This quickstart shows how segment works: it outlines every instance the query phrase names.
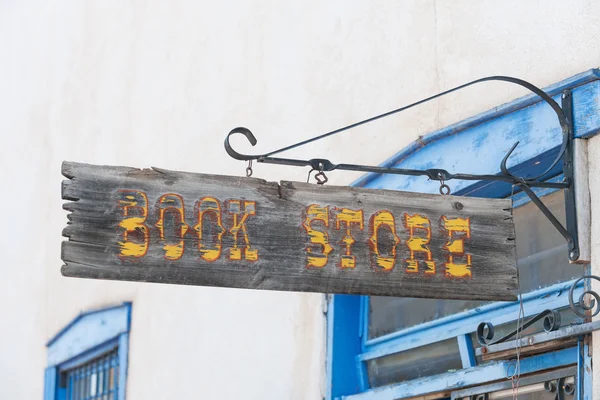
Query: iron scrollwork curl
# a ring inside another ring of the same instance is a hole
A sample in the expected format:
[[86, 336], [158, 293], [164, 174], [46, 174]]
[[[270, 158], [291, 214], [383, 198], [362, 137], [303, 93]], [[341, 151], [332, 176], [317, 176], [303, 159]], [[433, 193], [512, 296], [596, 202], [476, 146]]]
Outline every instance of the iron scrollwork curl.
[[554, 331], [560, 328], [561, 320], [560, 313], [557, 311], [548, 309], [540, 313], [526, 322], [521, 326], [504, 336], [496, 340], [493, 340], [495, 331], [492, 323], [488, 322], [483, 322], [479, 324], [476, 333], [479, 344], [483, 346], [488, 346], [504, 342], [516, 336], [517, 334], [526, 329], [543, 318], [543, 325], [544, 331], [549, 332]]
[[[483, 322], [478, 325], [476, 333], [477, 339], [481, 346], [488, 346], [504, 342], [518, 335], [517, 334], [543, 319], [543, 328], [545, 332], [551, 332], [559, 329], [561, 325], [561, 316], [559, 311], [547, 309], [527, 321], [508, 334], [494, 341], [495, 327], [491, 322]], [[600, 282], [600, 277], [593, 275], [586, 275], [576, 280], [571, 286], [569, 290], [569, 301], [570, 309], [578, 316], [582, 318], [590, 318], [600, 314], [600, 294], [587, 287], [579, 296], [578, 302], [574, 300], [575, 291], [582, 281], [587, 280], [595, 280]], [[588, 295], [592, 297], [588, 303], [586, 300]]]
[[486, 393], [482, 393], [484, 394], [479, 394], [471, 396], [467, 399], [472, 400], [487, 400], [489, 399], [489, 395]]
[[546, 392], [553, 393], [555, 394], [555, 399], [559, 400], [563, 400], [565, 394], [570, 395], [574, 395], [576, 387], [574, 383], [569, 382], [569, 383], [566, 382], [566, 378], [560, 378], [544, 382], [544, 388]]
[[[577, 303], [574, 300], [574, 291], [578, 285], [582, 280], [589, 279], [600, 281], [600, 277], [593, 275], [586, 275], [574, 282], [569, 291], [569, 301], [570, 307], [575, 314], [582, 318], [593, 317], [600, 313], [600, 295], [596, 292], [590, 289], [585, 289], [581, 294]], [[594, 298], [586, 305], [586, 295], [589, 295]]]

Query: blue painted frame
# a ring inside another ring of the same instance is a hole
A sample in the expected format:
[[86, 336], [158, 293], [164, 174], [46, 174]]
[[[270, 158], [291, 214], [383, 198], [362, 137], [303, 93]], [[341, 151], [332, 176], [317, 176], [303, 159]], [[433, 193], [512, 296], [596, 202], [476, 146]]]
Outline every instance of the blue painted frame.
[[[495, 325], [514, 320], [517, 313], [518, 303], [494, 303], [373, 339], [368, 339], [368, 296], [332, 295], [328, 301], [327, 370], [328, 376], [327, 399], [381, 399], [417, 396], [451, 387], [451, 383], [475, 385], [506, 376], [506, 363], [500, 362], [477, 366], [470, 335], [481, 321], [490, 321]], [[557, 153], [561, 139], [561, 129], [551, 110], [534, 96], [526, 96], [420, 138], [381, 165], [388, 167], [421, 169], [428, 168], [445, 168], [451, 172], [478, 173], [498, 173], [499, 163], [508, 149], [518, 140], [520, 145], [509, 161], [510, 170], [521, 176], [536, 176]], [[461, 371], [410, 381], [375, 389], [369, 388], [366, 366], [368, 360], [436, 342], [453, 337], [457, 338], [463, 367]], [[562, 90], [569, 89], [573, 92], [573, 120], [575, 137], [587, 138], [600, 133], [600, 71], [593, 69], [546, 88], [545, 91], [558, 100]], [[590, 387], [591, 377], [589, 369], [585, 368], [591, 361], [586, 350], [587, 344], [581, 343], [579, 347], [527, 358], [522, 365], [523, 371], [535, 372], [554, 366], [578, 364], [583, 374], [580, 378], [586, 398], [591, 395]], [[367, 174], [355, 182], [352, 186], [432, 193], [437, 193], [440, 184], [423, 178], [373, 174]], [[573, 282], [564, 282], [523, 295], [526, 317], [549, 308], [560, 308], [568, 305], [568, 289]], [[454, 194], [481, 197], [509, 197], [513, 191], [511, 185], [500, 182], [478, 182], [470, 185], [465, 181], [450, 181]], [[546, 180], [561, 180], [562, 167], [558, 166], [546, 176]], [[513, 198], [515, 208], [530, 200], [521, 193], [516, 193]], [[539, 197], [549, 194], [554, 189], [535, 189]], [[576, 290], [576, 298], [583, 289], [580, 285]]]
[[45, 371], [44, 400], [63, 400], [65, 396], [65, 390], [59, 388], [58, 382], [60, 371], [72, 368], [85, 363], [115, 348], [118, 349], [119, 368], [118, 387], [118, 400], [125, 400], [128, 359], [129, 335], [131, 323], [131, 315], [132, 305], [129, 301], [116, 306], [85, 312], [80, 314], [47, 342], [47, 367]]

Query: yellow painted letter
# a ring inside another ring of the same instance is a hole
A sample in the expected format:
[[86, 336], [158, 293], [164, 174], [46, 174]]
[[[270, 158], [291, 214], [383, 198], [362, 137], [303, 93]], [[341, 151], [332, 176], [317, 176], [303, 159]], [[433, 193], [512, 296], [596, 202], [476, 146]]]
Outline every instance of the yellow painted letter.
[[[436, 267], [435, 263], [432, 259], [432, 253], [428, 246], [431, 240], [431, 227], [430, 220], [426, 217], [416, 214], [411, 216], [405, 213], [405, 225], [409, 232], [409, 238], [406, 243], [410, 251], [410, 258], [406, 260], [407, 264], [407, 272], [412, 273], [419, 273], [418, 262], [415, 253], [423, 253], [425, 257], [424, 261], [427, 268], [424, 272], [426, 274], [436, 274]], [[416, 236], [416, 230], [424, 231], [424, 236]]]
[[[159, 198], [157, 205], [159, 212], [159, 216], [158, 221], [155, 225], [159, 232], [160, 239], [165, 242], [163, 249], [165, 250], [164, 258], [168, 260], [177, 260], [182, 257], [184, 250], [184, 237], [189, 227], [185, 221], [184, 202], [182, 197], [176, 194], [165, 194]], [[167, 212], [174, 213], [176, 218], [174, 222], [175, 237], [181, 240], [174, 244], [167, 243], [165, 239], [165, 215]]]
[[[393, 269], [396, 261], [396, 246], [400, 243], [400, 239], [396, 234], [395, 218], [391, 212], [383, 210], [381, 210], [372, 215], [369, 226], [371, 236], [369, 240], [372, 251], [375, 255], [375, 265], [386, 271], [389, 271]], [[379, 244], [379, 235], [378, 237], [379, 229], [386, 226], [389, 229], [393, 239], [391, 250], [391, 256], [384, 256], [380, 253]]]
[[120, 246], [120, 257], [142, 257], [147, 253], [149, 242], [149, 228], [145, 223], [148, 213], [148, 203], [147, 196], [144, 192], [133, 190], [119, 190], [120, 197], [118, 201], [118, 207], [122, 209], [124, 219], [117, 225], [121, 228], [123, 241], [118, 243]]
[[[250, 261], [254, 261], [258, 260], [258, 250], [254, 249], [251, 249], [251, 246], [247, 230], [246, 223], [249, 216], [256, 215], [256, 204], [254, 201], [228, 200], [228, 212], [233, 215], [233, 225], [229, 232], [233, 235], [234, 241], [233, 247], [230, 250], [230, 260], [242, 260], [242, 248], [238, 246], [238, 234], [241, 230], [245, 246], [243, 247], [244, 251], [244, 258]], [[242, 202], [244, 210], [242, 210]]]
[[[222, 238], [225, 232], [222, 222], [221, 206], [218, 200], [212, 197], [204, 197], [196, 202], [194, 211], [197, 218], [197, 224], [193, 227], [198, 236], [198, 247], [202, 259], [211, 262], [215, 261], [220, 258], [222, 249]], [[203, 227], [204, 217], [206, 216], [210, 218], [216, 227], [214, 231], [204, 234]]]
[[[442, 227], [448, 232], [448, 242], [444, 245], [444, 249], [448, 251], [447, 261], [445, 264], [445, 275], [448, 277], [471, 277], [472, 258], [470, 254], [465, 254], [464, 247], [464, 238], [470, 239], [471, 235], [470, 226], [470, 218], [452, 218], [452, 219], [442, 216]], [[466, 257], [466, 263], [464, 264], [455, 263], [455, 257]], [[459, 238], [454, 236], [459, 233], [462, 233]]]
[[312, 221], [322, 221], [325, 227], [329, 227], [329, 208], [313, 204], [307, 207], [305, 219], [303, 226], [307, 233], [311, 244], [321, 245], [321, 253], [315, 253], [310, 246], [306, 248], [308, 254], [307, 259], [307, 268], [313, 267], [322, 268], [328, 263], [328, 255], [333, 251], [333, 247], [329, 243], [329, 236], [327, 231], [322, 232], [314, 229], [312, 226]]
[[346, 251], [344, 255], [341, 254], [339, 266], [342, 268], [356, 268], [356, 256], [352, 254], [351, 247], [356, 242], [351, 233], [351, 224], [357, 224], [360, 230], [364, 230], [364, 225], [363, 210], [352, 210], [343, 208], [341, 209], [335, 209], [339, 211], [336, 215], [336, 229], [339, 231], [344, 223], [346, 232], [341, 242], [346, 247]]

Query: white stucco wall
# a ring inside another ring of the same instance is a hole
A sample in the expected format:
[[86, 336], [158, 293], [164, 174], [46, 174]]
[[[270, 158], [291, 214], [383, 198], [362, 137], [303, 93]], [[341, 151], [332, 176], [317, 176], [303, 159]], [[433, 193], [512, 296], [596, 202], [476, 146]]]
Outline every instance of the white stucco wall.
[[[591, 272], [593, 275], [600, 276], [600, 136], [595, 136], [588, 141], [589, 175], [591, 210]], [[595, 395], [594, 399], [600, 398], [600, 371], [595, 370], [593, 376], [593, 391]], [[594, 332], [592, 335], [592, 355], [600, 355], [600, 332]], [[600, 294], [600, 285], [597, 281], [592, 281], [592, 289]], [[593, 359], [593, 365], [598, 365], [598, 361]], [[595, 320], [600, 318], [596, 316]]]
[[[3, 397], [14, 399], [40, 399], [42, 394], [45, 342], [81, 310], [128, 300], [134, 303], [127, 399], [203, 398], [210, 399], [320, 399], [324, 392], [324, 324], [321, 295], [249, 291], [67, 279], [59, 276], [61, 231], [67, 220], [60, 201], [61, 160], [242, 175], [246, 166], [228, 158], [221, 145], [227, 131], [242, 124], [253, 130], [260, 143], [251, 151], [262, 152], [369, 117], [478, 77], [496, 74], [519, 76], [542, 87], [600, 64], [600, 3], [596, 1], [490, 1], [288, 2], [28, 1], [0, 2], [0, 154], [4, 229], [0, 232], [4, 256], [0, 284], [0, 314], [3, 326], [0, 343], [0, 385]], [[523, 94], [520, 90], [495, 83], [467, 91], [288, 154], [300, 157], [326, 157], [335, 162], [379, 163], [421, 135]], [[275, 180], [305, 180], [307, 170], [257, 165], [254, 176]], [[333, 184], [347, 184], [358, 176], [349, 172], [328, 174]]]

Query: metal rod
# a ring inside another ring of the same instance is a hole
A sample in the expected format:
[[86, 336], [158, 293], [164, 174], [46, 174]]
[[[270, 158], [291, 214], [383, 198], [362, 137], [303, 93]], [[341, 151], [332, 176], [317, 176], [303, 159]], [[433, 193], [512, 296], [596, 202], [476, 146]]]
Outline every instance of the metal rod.
[[563, 236], [567, 242], [569, 252], [573, 251], [574, 247], [574, 240], [571, 234], [552, 213], [539, 198], [527, 185], [522, 184], [518, 186], [528, 195], [528, 196], [532, 201], [538, 208], [548, 219], [559, 232]]
[[[493, 175], [497, 178], [486, 180], [501, 180], [513, 183], [522, 182], [534, 183], [549, 173], [558, 163], [562, 158], [565, 151], [570, 130], [570, 126], [561, 106], [542, 90], [529, 82], [517, 78], [504, 76], [491, 76], [475, 80], [410, 104], [349, 125], [267, 153], [255, 155], [242, 154], [234, 150], [230, 143], [230, 137], [234, 134], [241, 134], [245, 136], [252, 146], [256, 145], [257, 139], [248, 128], [242, 127], [235, 128], [229, 132], [224, 143], [226, 151], [231, 157], [240, 160], [256, 160], [260, 162], [296, 166], [304, 166], [309, 165], [316, 170], [315, 165], [311, 164], [311, 160], [297, 160], [272, 157], [273, 155], [317, 141], [333, 135], [403, 111], [450, 93], [478, 83], [493, 81], [503, 81], [521, 86], [529, 90], [538, 96], [552, 108], [556, 115], [563, 133], [563, 142], [557, 156], [547, 169], [536, 177], [527, 179], [514, 176], [509, 171], [506, 165], [509, 158], [520, 142], [515, 143], [502, 160], [500, 166], [502, 175]], [[415, 170], [401, 170], [394, 172], [389, 169], [379, 169], [375, 167], [370, 167], [351, 164], [335, 164], [323, 159], [324, 171], [330, 171], [335, 169], [381, 173], [388, 173], [410, 175], [427, 175], [430, 179], [443, 180], [455, 179], [482, 180], [487, 175], [454, 174], [454, 179], [446, 170], [436, 170], [444, 173], [444, 175], [431, 175], [426, 171], [419, 173]]]

